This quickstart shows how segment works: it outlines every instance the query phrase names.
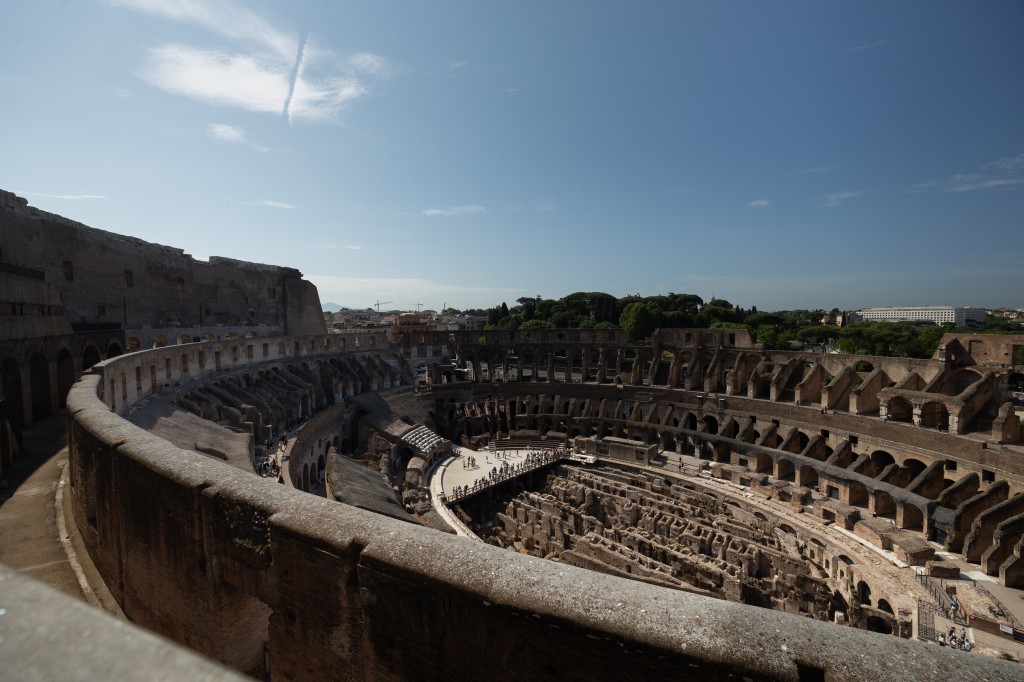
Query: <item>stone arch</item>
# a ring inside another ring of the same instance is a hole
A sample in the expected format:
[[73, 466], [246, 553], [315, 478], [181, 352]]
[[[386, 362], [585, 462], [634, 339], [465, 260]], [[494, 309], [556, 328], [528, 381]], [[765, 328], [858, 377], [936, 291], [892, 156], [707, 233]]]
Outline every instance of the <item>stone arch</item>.
[[718, 419], [711, 415], [705, 415], [702, 420], [702, 422], [705, 427], [704, 432], [713, 435], [718, 433], [719, 424]]
[[902, 466], [910, 471], [910, 478], [911, 482], [915, 478], [927, 468], [927, 465], [919, 460], [911, 458], [906, 458], [903, 463]]
[[202, 333], [201, 338], [205, 341], [209, 342], [217, 339], [216, 335], [211, 331], [208, 330]]
[[768, 453], [758, 452], [756, 456], [756, 466], [755, 473], [765, 473], [772, 474], [773, 462], [772, 457]]
[[869, 492], [866, 485], [862, 482], [857, 480], [851, 480], [848, 485], [848, 489], [849, 497], [848, 504], [866, 509], [869, 505]]
[[915, 505], [910, 503], [905, 503], [902, 508], [903, 516], [901, 527], [906, 530], [923, 530], [924, 515], [921, 509]]
[[937, 428], [941, 430], [947, 430], [949, 422], [949, 413], [945, 404], [939, 401], [930, 401], [922, 405], [921, 410], [921, 426], [927, 428]]
[[800, 467], [799, 471], [799, 475], [796, 481], [797, 485], [804, 487], [810, 487], [815, 486], [818, 482], [818, 474], [816, 469], [810, 465], [805, 465]]
[[975, 383], [981, 378], [981, 373], [971, 368], [961, 368], [954, 371], [952, 379], [950, 383], [951, 391], [951, 395], [958, 395]]
[[896, 615], [892, 607], [886, 599], [880, 598], [877, 601], [876, 609], [877, 608], [890, 614], [891, 615]]
[[896, 510], [896, 503], [891, 494], [884, 490], [875, 490], [873, 493], [873, 500], [874, 504], [873, 511], [876, 516], [894, 518]]
[[792, 461], [785, 458], [779, 458], [776, 467], [776, 479], [786, 481], [795, 482], [795, 467]]
[[12, 423], [9, 419], [4, 419], [0, 421], [0, 470], [6, 469], [12, 465], [17, 445]]
[[856, 592], [859, 603], [863, 606], [871, 606], [872, 604], [870, 586], [863, 580], [859, 580], [856, 586]]
[[883, 450], [876, 450], [869, 456], [873, 467], [872, 477], [878, 476], [886, 467], [895, 462], [894, 457], [889, 453]]
[[100, 355], [96, 347], [90, 344], [83, 349], [82, 364], [83, 370], [87, 370], [99, 362], [100, 362]]
[[57, 378], [57, 388], [60, 407], [64, 407], [66, 403], [66, 398], [69, 391], [75, 380], [75, 374], [74, 361], [70, 351], [66, 348], [61, 348], [57, 356], [56, 366]]
[[116, 341], [111, 341], [107, 347], [107, 359], [117, 357], [123, 354], [123, 350], [120, 343]]
[[30, 376], [30, 384], [33, 420], [37, 421], [50, 414], [52, 410], [51, 399], [49, 363], [41, 353], [34, 353], [29, 360]]
[[13, 358], [8, 357], [0, 361], [0, 387], [9, 406], [10, 421], [16, 432], [21, 430], [24, 424], [24, 412], [22, 398], [22, 387], [21, 374], [18, 364]]
[[910, 402], [906, 399], [900, 396], [892, 396], [887, 404], [886, 417], [891, 421], [911, 423], [913, 419], [913, 408]]
[[259, 336], [259, 333], [253, 330], [252, 330], [245, 332], [245, 338], [255, 338]]
[[833, 566], [832, 577], [840, 581], [845, 583], [851, 567], [855, 562], [847, 555], [841, 554], [836, 556], [833, 562]]
[[178, 335], [177, 340], [177, 344], [181, 345], [184, 344], [192, 343], [192, 336], [187, 333], [183, 332]]
[[168, 338], [164, 335], [158, 335], [154, 337], [154, 344], [153, 344], [155, 348], [166, 347], [168, 344]]
[[134, 352], [142, 349], [142, 341], [136, 336], [129, 336], [126, 340], [126, 348], [127, 352]]
[[878, 615], [869, 615], [865, 622], [865, 626], [868, 631], [890, 635], [893, 633], [893, 628], [884, 618]]
[[682, 422], [684, 429], [692, 431], [697, 431], [697, 419], [695, 414], [691, 412], [687, 412]]

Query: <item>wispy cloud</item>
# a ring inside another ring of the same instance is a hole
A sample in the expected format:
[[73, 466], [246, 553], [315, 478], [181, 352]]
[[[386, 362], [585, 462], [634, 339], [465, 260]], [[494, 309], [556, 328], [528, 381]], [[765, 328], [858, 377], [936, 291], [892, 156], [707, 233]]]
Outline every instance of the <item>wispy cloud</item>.
[[283, 116], [289, 121], [328, 121], [336, 118], [355, 100], [368, 94], [373, 81], [389, 77], [390, 69], [386, 58], [364, 51], [341, 59], [328, 47], [319, 45], [308, 35], [300, 36], [294, 31], [281, 30], [250, 10], [231, 0], [203, 3], [196, 0], [109, 0], [112, 4], [200, 26], [229, 40], [229, 45], [201, 48], [174, 42], [148, 49], [139, 68], [140, 77], [152, 85], [170, 93], [218, 105]]
[[848, 191], [831, 193], [821, 197], [821, 202], [819, 205], [822, 207], [837, 207], [843, 202], [847, 200], [865, 195], [865, 191]]
[[674, 187], [668, 190], [670, 194], [680, 194], [678, 195], [687, 194], [696, 191], [699, 187]]
[[465, 60], [458, 61], [453, 61], [448, 64], [448, 68], [449, 76], [454, 77], [459, 75], [469, 66], [469, 62]]
[[818, 174], [838, 169], [844, 166], [841, 164], [827, 164], [829, 165], [824, 165], [790, 172], [789, 175]]
[[1007, 157], [985, 164], [984, 168], [987, 170], [1008, 171], [1009, 172], [1024, 171], [1024, 153], [1011, 157]]
[[506, 92], [511, 94], [512, 93], [516, 93], [522, 91], [526, 89], [525, 87], [508, 87], [510, 88], [506, 88]]
[[909, 187], [906, 191], [912, 193], [939, 191], [957, 193], [984, 190], [1008, 190], [1024, 185], [1024, 154], [1001, 158], [983, 165], [980, 170], [972, 173], [958, 174], [942, 180], [931, 180], [917, 183]]
[[963, 192], [990, 189], [1005, 189], [1024, 184], [1024, 178], [991, 178], [993, 179], [980, 180], [963, 181], [946, 188], [946, 192]]
[[860, 53], [874, 50], [885, 44], [885, 40], [875, 40], [873, 41], [867, 41], [860, 43], [848, 51], [848, 54]]
[[65, 200], [106, 200], [108, 197], [100, 195], [60, 195], [40, 193], [24, 192], [18, 192], [18, 194], [23, 194], [27, 196]]
[[277, 28], [247, 8], [229, 0], [219, 0], [215, 2], [202, 2], [198, 0], [109, 0], [110, 4], [153, 14], [181, 22], [195, 24], [228, 38], [255, 43], [271, 50], [281, 57], [289, 58], [294, 56], [297, 37]]
[[207, 127], [207, 132], [210, 137], [226, 142], [242, 144], [253, 148], [261, 152], [266, 152], [270, 149], [258, 144], [248, 139], [243, 129], [226, 124], [212, 123]]
[[536, 207], [536, 212], [543, 213], [551, 212], [555, 210], [554, 204], [550, 202], [543, 202]]
[[441, 216], [458, 216], [462, 215], [486, 213], [488, 209], [479, 205], [463, 205], [459, 206], [454, 206], [442, 209], [438, 208], [430, 208], [422, 210], [422, 215], [434, 217]]
[[757, 208], [761, 208], [766, 207], [770, 205], [770, 200], [764, 199], [752, 200], [754, 201], [747, 202], [746, 206], [752, 209]]
[[294, 209], [295, 206], [284, 202], [269, 200], [259, 200], [255, 202], [255, 206], [256, 205], [274, 208], [287, 209]]

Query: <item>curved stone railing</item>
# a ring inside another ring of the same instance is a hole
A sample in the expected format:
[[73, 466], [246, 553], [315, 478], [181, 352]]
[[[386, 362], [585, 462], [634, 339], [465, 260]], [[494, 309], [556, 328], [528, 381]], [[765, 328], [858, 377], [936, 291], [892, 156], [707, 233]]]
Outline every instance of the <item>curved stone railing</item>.
[[530, 679], [555, 676], [565, 679], [661, 677], [710, 680], [736, 678], [795, 680], [886, 679], [929, 680], [941, 673], [945, 678], [1019, 680], [1017, 665], [665, 589], [548, 562], [389, 519], [294, 490], [169, 443], [129, 423], [119, 415], [131, 401], [132, 372], [199, 349], [176, 347], [140, 352], [100, 364], [74, 386], [68, 398], [71, 487], [75, 519], [92, 558], [127, 616], [133, 621], [250, 674], [263, 676], [265, 654], [273, 677], [311, 679]]

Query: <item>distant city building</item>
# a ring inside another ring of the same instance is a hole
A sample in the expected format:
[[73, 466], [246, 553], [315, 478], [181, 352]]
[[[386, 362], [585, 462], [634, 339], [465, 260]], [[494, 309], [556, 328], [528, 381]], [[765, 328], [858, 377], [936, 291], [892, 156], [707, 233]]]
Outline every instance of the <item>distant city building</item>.
[[864, 309], [850, 313], [847, 322], [868, 321], [903, 321], [920, 322], [929, 321], [938, 324], [953, 323], [958, 326], [979, 326], [985, 323], [985, 308], [979, 308], [940, 306], [927, 306], [925, 307], [885, 307]]

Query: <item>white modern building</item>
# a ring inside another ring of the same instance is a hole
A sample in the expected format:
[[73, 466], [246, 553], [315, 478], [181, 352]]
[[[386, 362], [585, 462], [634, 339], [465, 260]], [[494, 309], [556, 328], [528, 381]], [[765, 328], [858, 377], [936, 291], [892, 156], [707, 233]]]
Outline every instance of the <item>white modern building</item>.
[[848, 321], [852, 322], [861, 321], [909, 321], [913, 322], [930, 321], [937, 324], [952, 323], [958, 326], [979, 326], [985, 323], [985, 308], [979, 308], [940, 306], [927, 306], [925, 307], [892, 307], [872, 308], [855, 311], [849, 314]]

